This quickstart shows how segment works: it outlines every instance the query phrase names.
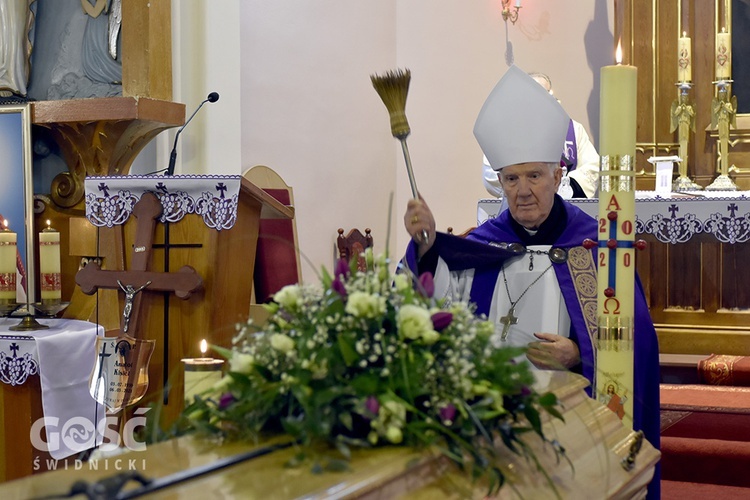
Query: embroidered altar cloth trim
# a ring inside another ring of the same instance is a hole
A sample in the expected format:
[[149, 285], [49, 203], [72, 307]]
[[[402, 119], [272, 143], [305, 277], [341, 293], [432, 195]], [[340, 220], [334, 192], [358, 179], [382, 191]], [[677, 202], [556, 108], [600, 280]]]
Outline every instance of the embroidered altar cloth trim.
[[[652, 191], [636, 191], [636, 233], [640, 235], [651, 234], [660, 242], [674, 244], [687, 242], [694, 236], [701, 233], [711, 235], [723, 243], [735, 244], [750, 241], [750, 191], [723, 192], [719, 191], [697, 192], [693, 194], [679, 193], [656, 193]], [[502, 199], [483, 199], [478, 201], [477, 216], [478, 225], [500, 214]], [[570, 199], [569, 201], [594, 218], [598, 218], [598, 199]]]
[[111, 227], [124, 224], [130, 216], [135, 205], [144, 193], [153, 193], [161, 201], [163, 212], [159, 222], [178, 222], [188, 214], [196, 214], [202, 217], [207, 227], [218, 230], [230, 229], [236, 222], [241, 176], [201, 175], [186, 175], [182, 176], [116, 176], [86, 177], [85, 184], [86, 217], [94, 225], [100, 227]]
[[[96, 336], [105, 334], [103, 327], [86, 321], [61, 319], [43, 319], [37, 320], [50, 328], [21, 335], [10, 331], [10, 327], [18, 324], [19, 318], [3, 318], [0, 322], [0, 364], [3, 374], [3, 382], [12, 385], [22, 385], [29, 375], [39, 373], [43, 416], [47, 419], [46, 424], [50, 455], [55, 459], [60, 460], [93, 447], [95, 423], [106, 417], [104, 407], [95, 402], [89, 393], [89, 379], [96, 359], [95, 342]], [[49, 439], [51, 431], [57, 433], [57, 439]], [[102, 435], [98, 434], [96, 444], [100, 444]]]

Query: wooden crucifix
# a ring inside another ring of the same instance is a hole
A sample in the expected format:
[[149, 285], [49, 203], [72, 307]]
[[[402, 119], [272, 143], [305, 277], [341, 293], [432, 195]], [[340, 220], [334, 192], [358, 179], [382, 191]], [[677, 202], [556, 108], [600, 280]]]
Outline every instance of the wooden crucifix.
[[151, 257], [156, 221], [162, 212], [162, 205], [153, 193], [145, 193], [134, 207], [133, 214], [138, 220], [136, 230], [131, 270], [102, 270], [96, 262], [90, 262], [76, 274], [76, 282], [85, 294], [92, 295], [99, 289], [120, 289], [125, 295], [125, 307], [121, 322], [121, 331], [138, 339], [139, 314], [142, 291], [173, 291], [178, 298], [187, 299], [203, 285], [203, 279], [191, 266], [184, 266], [176, 272], [158, 272], [150, 271]]

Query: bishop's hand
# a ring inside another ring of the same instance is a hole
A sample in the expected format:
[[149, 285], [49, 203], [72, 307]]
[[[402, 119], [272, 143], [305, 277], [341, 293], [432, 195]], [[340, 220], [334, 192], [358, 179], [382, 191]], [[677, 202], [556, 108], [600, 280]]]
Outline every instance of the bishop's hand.
[[[413, 199], [409, 200], [404, 218], [405, 228], [418, 247], [419, 257], [423, 256], [432, 246], [435, 240], [435, 221], [432, 213], [424, 200], [420, 195], [419, 199]], [[427, 235], [426, 242], [423, 234]]]
[[558, 370], [569, 369], [580, 363], [581, 359], [578, 347], [571, 339], [554, 334], [544, 333], [533, 333], [540, 341], [531, 342], [528, 344], [527, 357], [532, 364], [540, 369], [551, 369]]

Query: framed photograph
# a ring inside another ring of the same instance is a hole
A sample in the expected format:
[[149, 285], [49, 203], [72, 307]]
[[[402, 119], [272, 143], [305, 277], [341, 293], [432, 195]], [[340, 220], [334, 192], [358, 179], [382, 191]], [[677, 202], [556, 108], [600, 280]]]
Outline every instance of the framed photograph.
[[16, 301], [20, 304], [28, 304], [34, 301], [36, 276], [34, 265], [34, 229], [31, 124], [31, 117], [29, 104], [0, 106], [0, 224], [3, 229], [7, 226], [10, 231], [16, 233], [17, 255]]

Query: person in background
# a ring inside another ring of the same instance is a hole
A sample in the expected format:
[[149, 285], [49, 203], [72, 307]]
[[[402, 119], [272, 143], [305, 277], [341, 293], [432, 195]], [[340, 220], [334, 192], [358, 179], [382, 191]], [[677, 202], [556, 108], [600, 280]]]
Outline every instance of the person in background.
[[[560, 193], [563, 198], [594, 198], [597, 194], [597, 184], [599, 176], [600, 158], [583, 125], [571, 118], [564, 143], [561, 162], [567, 170], [567, 175], [564, 175]], [[500, 198], [503, 193], [497, 174], [493, 169], [485, 155], [483, 159], [483, 184], [490, 195]], [[551, 80], [545, 73], [533, 72], [528, 74], [546, 90], [553, 95]], [[569, 182], [570, 188], [566, 188], [566, 177]]]

